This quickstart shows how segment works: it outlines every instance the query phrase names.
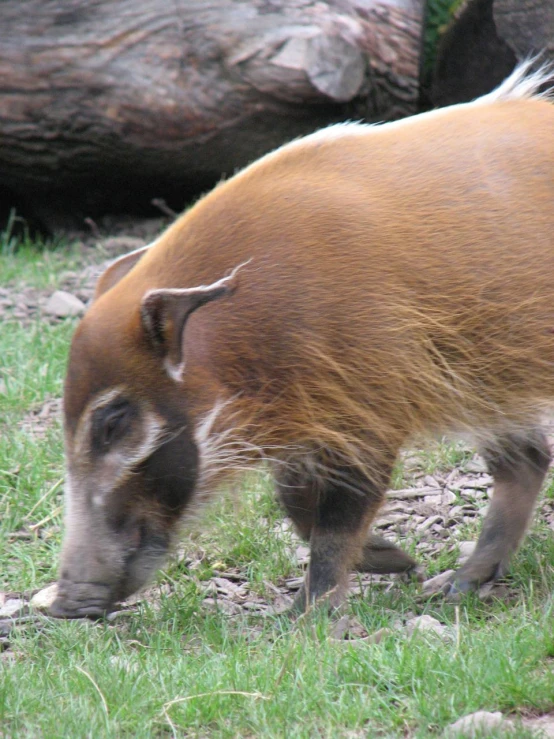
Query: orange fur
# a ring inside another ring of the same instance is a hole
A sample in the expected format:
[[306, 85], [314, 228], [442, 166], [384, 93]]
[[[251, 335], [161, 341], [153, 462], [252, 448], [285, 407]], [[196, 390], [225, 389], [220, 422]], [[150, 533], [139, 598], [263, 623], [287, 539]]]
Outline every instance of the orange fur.
[[[75, 430], [91, 399], [115, 386], [124, 388], [144, 429], [154, 414], [179, 412], [200, 453], [197, 495], [210, 492], [231, 475], [264, 458], [273, 461], [277, 477], [286, 468], [296, 490], [314, 507], [318, 481], [331, 483], [342, 520], [332, 535], [313, 524], [312, 543], [317, 552], [314, 598], [335, 587], [342, 592], [347, 568], [364, 560], [351, 493], [368, 497], [358, 520], [369, 521], [377, 509], [399, 448], [416, 437], [447, 432], [470, 432], [485, 446], [521, 433], [521, 460], [515, 474], [507, 460], [508, 441], [493, 461], [502, 479], [518, 479], [503, 486], [482, 551], [501, 536], [510, 494], [525, 499], [524, 478], [538, 459], [524, 508], [530, 510], [549, 459], [541, 437], [527, 433], [554, 401], [554, 105], [537, 92], [545, 76], [527, 76], [525, 64], [495, 92], [479, 100], [380, 126], [345, 125], [314, 134], [269, 154], [214, 190], [174, 223], [139, 259], [120, 260], [103, 277], [97, 298], [74, 336], [65, 393], [67, 455], [70, 468], [80, 468], [74, 445]], [[165, 288], [175, 293], [202, 285], [202, 294], [226, 295], [189, 313], [185, 301], [176, 313], [162, 300]], [[524, 520], [506, 545], [494, 545], [502, 564], [521, 537]], [[489, 577], [498, 561], [479, 553], [479, 577]], [[173, 332], [171, 372], [163, 360], [164, 332]], [[341, 549], [343, 558], [331, 565], [331, 552]], [[144, 297], [153, 296], [145, 324]], [[340, 527], [350, 526], [352, 547]]]
[[216, 281], [240, 263], [252, 260], [241, 271], [235, 296], [198, 310], [187, 322], [184, 350], [187, 363], [181, 390], [194, 419], [199, 420], [219, 398], [234, 399], [216, 425], [226, 427], [225, 413], [245, 429], [247, 440], [263, 449], [331, 444], [362, 465], [367, 446], [381, 445], [387, 454], [415, 435], [448, 431], [469, 431], [484, 435], [533, 421], [554, 396], [554, 309], [551, 296], [554, 270], [554, 108], [547, 100], [510, 99], [456, 106], [395, 124], [348, 130], [334, 137], [296, 142], [261, 160], [221, 185], [178, 220], [126, 276], [96, 302], [81, 328], [128, 347], [121, 359], [124, 377], [145, 387], [158, 385], [160, 368], [141, 348], [138, 310], [145, 291], [167, 287], [191, 287]]

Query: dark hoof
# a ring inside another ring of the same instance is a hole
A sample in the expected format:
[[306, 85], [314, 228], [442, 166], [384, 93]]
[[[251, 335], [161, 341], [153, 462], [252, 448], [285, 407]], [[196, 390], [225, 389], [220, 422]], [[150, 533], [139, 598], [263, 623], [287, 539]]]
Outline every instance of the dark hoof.
[[447, 599], [453, 601], [459, 601], [461, 597], [471, 592], [478, 592], [486, 586], [490, 587], [498, 580], [504, 577], [506, 569], [501, 562], [493, 566], [492, 573], [487, 577], [470, 577], [464, 574], [464, 568], [455, 573], [449, 581], [444, 586], [442, 591]]
[[114, 601], [108, 585], [94, 582], [77, 582], [62, 578], [57, 582], [57, 596], [49, 610], [49, 614], [55, 618], [66, 619], [90, 618], [95, 619], [104, 617], [109, 611]]
[[442, 593], [446, 599], [452, 602], [459, 602], [463, 596], [471, 592], [477, 591], [479, 587], [478, 583], [467, 580], [459, 579], [455, 577], [450, 581], [445, 584], [442, 589]]
[[323, 594], [318, 599], [313, 599], [307, 602], [305, 587], [303, 584], [297, 594], [292, 605], [287, 612], [291, 619], [296, 620], [311, 613], [327, 613], [329, 616], [334, 617], [343, 613], [346, 605], [346, 594], [330, 591]]
[[68, 606], [58, 599], [53, 603], [48, 612], [48, 615], [60, 619], [78, 619], [82, 618], [97, 619], [101, 619], [107, 615], [108, 609], [94, 604], [75, 607]]

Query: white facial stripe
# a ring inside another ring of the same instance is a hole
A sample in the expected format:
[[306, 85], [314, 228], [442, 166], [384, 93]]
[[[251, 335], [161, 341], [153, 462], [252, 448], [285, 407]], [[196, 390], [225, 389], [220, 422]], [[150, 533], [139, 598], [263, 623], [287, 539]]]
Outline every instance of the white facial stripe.
[[77, 455], [85, 454], [88, 450], [90, 433], [93, 413], [100, 408], [107, 405], [119, 397], [123, 395], [124, 387], [115, 387], [106, 392], [93, 397], [89, 402], [85, 408], [78, 423], [74, 438], [74, 444]]
[[198, 451], [198, 488], [201, 495], [221, 465], [222, 458], [221, 447], [224, 445], [227, 434], [214, 432], [214, 426], [216, 421], [227, 402], [218, 399], [211, 410], [204, 416], [196, 427], [193, 435]]
[[143, 437], [139, 445], [128, 453], [124, 450], [116, 449], [108, 452], [99, 463], [98, 477], [95, 481], [96, 489], [92, 499], [93, 504], [98, 507], [103, 505], [106, 497], [112, 490], [122, 484], [133, 472], [134, 467], [149, 457], [164, 441], [164, 426], [162, 420], [152, 413], [148, 413], [146, 418], [143, 422]]
[[104, 393], [96, 396], [88, 403], [87, 410], [93, 411], [98, 409], [107, 405], [117, 398], [123, 395], [124, 391], [124, 387], [115, 387]]
[[204, 416], [194, 431], [194, 440], [199, 448], [206, 444], [211, 433], [215, 422], [221, 411], [230, 401], [225, 402], [220, 399], [218, 399], [211, 410]]
[[185, 367], [185, 361], [183, 360], [179, 365], [175, 365], [166, 357], [163, 362], [165, 370], [171, 378], [176, 382], [183, 382], [183, 375]]
[[[254, 444], [246, 441], [240, 431], [240, 420], [236, 418], [238, 425], [233, 425], [233, 414], [232, 405], [234, 397], [225, 401], [218, 399], [212, 408], [199, 422], [193, 432], [193, 437], [197, 447], [199, 461], [198, 478], [196, 488], [196, 497], [199, 501], [210, 495], [224, 479], [236, 472], [251, 469], [254, 464], [263, 458], [263, 450]], [[216, 428], [216, 424], [221, 415], [227, 410], [223, 428]]]
[[141, 443], [133, 454], [125, 458], [125, 467], [131, 467], [142, 461], [151, 455], [163, 440], [164, 425], [162, 419], [150, 411], [147, 415], [143, 423], [144, 436]]

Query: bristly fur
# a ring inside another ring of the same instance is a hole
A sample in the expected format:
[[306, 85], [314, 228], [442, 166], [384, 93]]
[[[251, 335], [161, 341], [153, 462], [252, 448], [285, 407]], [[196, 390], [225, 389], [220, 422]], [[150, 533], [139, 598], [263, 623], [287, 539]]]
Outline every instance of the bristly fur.
[[526, 59], [516, 66], [512, 73], [494, 90], [478, 99], [480, 102], [489, 104], [498, 101], [533, 98], [538, 99], [553, 100], [554, 65], [550, 62], [544, 62], [538, 66], [542, 55], [536, 55]]
[[[348, 347], [348, 351], [332, 351], [326, 338], [320, 343], [314, 333], [298, 334], [294, 340], [303, 347], [302, 371], [291, 374], [286, 388], [267, 405], [256, 407], [251, 398], [238, 392], [231, 403], [220, 408], [217, 433], [202, 445], [211, 450], [203, 458], [217, 460], [218, 480], [226, 467], [243, 467], [246, 458], [271, 458], [292, 465], [309, 458], [323, 477], [331, 470], [321, 461], [330, 448], [345, 466], [355, 466], [369, 478], [405, 443], [430, 434], [451, 433], [474, 437], [483, 445], [508, 432], [531, 429], [552, 405], [554, 353], [553, 340], [554, 314], [550, 309], [552, 276], [548, 270], [529, 275], [529, 255], [505, 255], [503, 264], [487, 257], [489, 276], [482, 280], [479, 294], [445, 294], [440, 301], [426, 300], [441, 280], [445, 291], [451, 289], [442, 264], [422, 253], [418, 277], [424, 286], [415, 298], [410, 288], [382, 294], [378, 321], [394, 316], [394, 325], [381, 332], [369, 358], [364, 347]], [[319, 143], [330, 145], [350, 136], [370, 138], [374, 133], [401, 126], [405, 131], [419, 119], [452, 115], [453, 109], [484, 105], [488, 107], [511, 100], [552, 100], [552, 91], [543, 89], [554, 77], [554, 67], [546, 63], [537, 68], [538, 56], [522, 62], [497, 89], [471, 103], [380, 126], [338, 124], [278, 149], [239, 173], [239, 178], [258, 180], [260, 170], [275, 168], [280, 158]], [[376, 273], [388, 274], [391, 260], [402, 259], [403, 244], [389, 245], [389, 252], [371, 254]], [[337, 284], [355, 310], [358, 296], [351, 291], [342, 265], [337, 263]], [[455, 258], [462, 274], [472, 274], [475, 253], [458, 250]], [[502, 284], [515, 283], [521, 274], [527, 287], [524, 299], [501, 288]], [[436, 213], [437, 228], [442, 228], [439, 199]], [[379, 369], [368, 375], [368, 363]], [[232, 414], [233, 423], [226, 423], [226, 413]], [[527, 205], [521, 201], [517, 206], [523, 212]]]

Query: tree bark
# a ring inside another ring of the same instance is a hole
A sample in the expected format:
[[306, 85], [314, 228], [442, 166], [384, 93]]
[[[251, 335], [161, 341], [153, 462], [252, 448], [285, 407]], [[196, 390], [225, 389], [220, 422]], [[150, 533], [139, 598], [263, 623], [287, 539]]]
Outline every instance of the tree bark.
[[180, 208], [186, 199], [287, 140], [333, 122], [347, 119], [388, 120], [416, 111], [424, 0], [171, 0], [1, 0], [0, 9], [0, 190], [6, 196], [30, 202], [51, 224], [69, 208], [86, 216], [135, 206], [139, 210], [157, 196]]
[[448, 28], [439, 46], [430, 99], [432, 105], [439, 106], [468, 101], [493, 89], [512, 71], [517, 62], [531, 55], [543, 52], [543, 61], [554, 60], [554, 0], [468, 0]]
[[554, 59], [554, 3], [550, 0], [495, 0], [493, 11], [494, 19], [498, 33], [513, 50], [519, 59], [534, 53], [545, 52], [545, 58]]

